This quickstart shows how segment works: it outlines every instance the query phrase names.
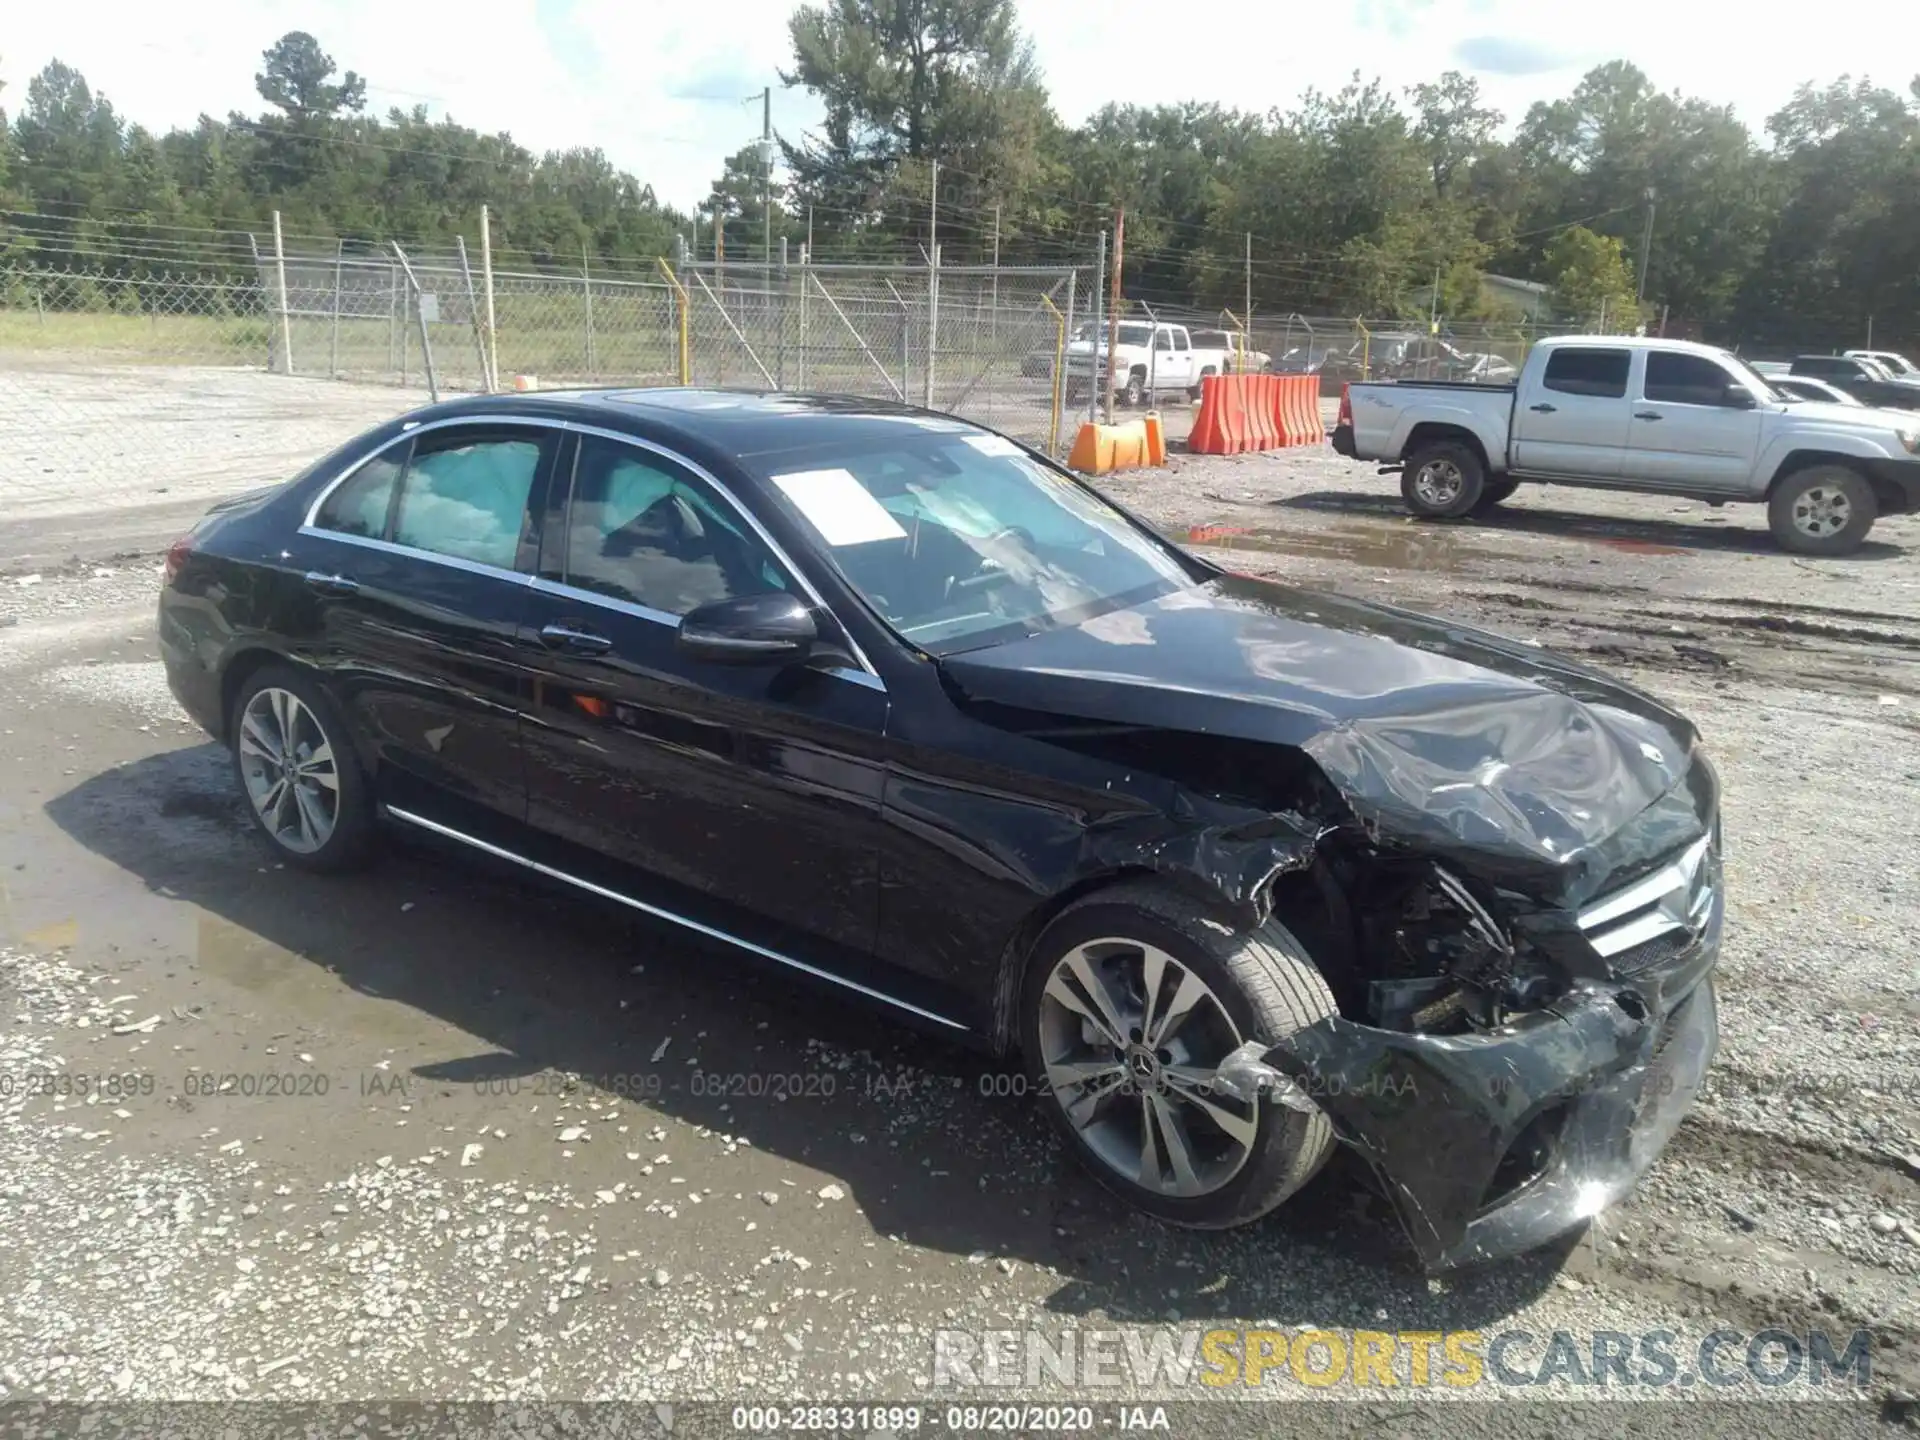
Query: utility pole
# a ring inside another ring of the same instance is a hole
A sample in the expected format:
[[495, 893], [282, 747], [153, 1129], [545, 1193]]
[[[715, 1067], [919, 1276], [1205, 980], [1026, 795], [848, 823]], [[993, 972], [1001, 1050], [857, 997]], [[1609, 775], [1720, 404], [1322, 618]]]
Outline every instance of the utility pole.
[[938, 201], [939, 163], [936, 158], [931, 165], [930, 207], [928, 244], [929, 282], [928, 289], [927, 362], [924, 386], [924, 405], [930, 409], [934, 407], [935, 364], [937, 341], [939, 284]]
[[1250, 333], [1252, 318], [1251, 283], [1252, 238], [1250, 230], [1245, 236], [1244, 285], [1241, 351], [1239, 369], [1244, 372], [1246, 366], [1246, 358], [1251, 339]]
[[763, 265], [771, 268], [771, 144], [770, 105], [771, 87], [767, 86], [762, 93], [763, 117], [762, 147], [763, 159]]
[[[989, 323], [989, 354], [995, 356], [999, 354], [997, 337], [998, 287], [998, 271], [1000, 260], [1000, 241], [1001, 207], [997, 202], [994, 207], [994, 217], [992, 241], [992, 266]], [[990, 417], [993, 387], [989, 385], [987, 395], [987, 408]]]
[[1105, 284], [1107, 233], [1103, 228], [1099, 235], [1095, 281], [1092, 297], [1093, 319], [1090, 334], [1088, 387], [1089, 391], [1088, 423], [1097, 423], [1100, 416], [1100, 389], [1099, 342], [1103, 329], [1101, 310], [1105, 300]]
[[1646, 189], [1647, 213], [1643, 239], [1640, 270], [1636, 295], [1636, 305], [1643, 305], [1648, 275], [1650, 252], [1654, 224], [1656, 192], [1651, 186]]
[[[1117, 367], [1117, 335], [1119, 322], [1124, 232], [1124, 207], [1116, 207], [1116, 220], [1113, 245], [1113, 260], [1111, 268], [1108, 325], [1107, 379], [1105, 408], [1108, 424], [1113, 423], [1114, 391]], [[1154, 363], [1150, 336], [1148, 353], [1150, 366]]]

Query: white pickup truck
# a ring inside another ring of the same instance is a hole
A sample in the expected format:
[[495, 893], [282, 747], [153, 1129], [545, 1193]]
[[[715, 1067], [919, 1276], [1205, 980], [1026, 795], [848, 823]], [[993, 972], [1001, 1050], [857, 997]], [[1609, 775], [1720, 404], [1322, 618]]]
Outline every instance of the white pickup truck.
[[[1125, 405], [1140, 406], [1163, 394], [1180, 393], [1197, 400], [1203, 376], [1223, 373], [1224, 358], [1221, 353], [1196, 349], [1186, 326], [1142, 321], [1120, 321], [1113, 370], [1115, 396]], [[1076, 403], [1087, 395], [1089, 384], [1104, 385], [1108, 370], [1108, 326], [1102, 325], [1096, 341], [1091, 324], [1081, 327], [1066, 349], [1068, 403]]]
[[1857, 549], [1879, 514], [1920, 511], [1920, 415], [1800, 401], [1775, 390], [1743, 361], [1706, 344], [1626, 337], [1563, 337], [1534, 346], [1514, 385], [1417, 381], [1348, 384], [1331, 442], [1343, 456], [1399, 467], [1404, 503], [1415, 516], [1448, 520], [1483, 512], [1529, 481], [1768, 504], [1771, 533], [1788, 550], [1831, 557]]

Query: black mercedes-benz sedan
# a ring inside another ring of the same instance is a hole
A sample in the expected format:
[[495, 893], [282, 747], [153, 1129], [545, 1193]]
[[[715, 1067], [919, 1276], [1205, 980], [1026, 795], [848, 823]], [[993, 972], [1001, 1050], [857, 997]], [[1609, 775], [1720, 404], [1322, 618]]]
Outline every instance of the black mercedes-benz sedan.
[[1016, 442], [947, 416], [849, 398], [647, 389], [474, 398], [423, 409], [360, 437], [280, 487], [218, 508], [170, 550], [158, 617], [166, 669], [180, 703], [226, 746], [264, 839], [287, 864], [332, 871], [364, 860], [388, 825], [464, 846], [1010, 1058], [1080, 1158], [1112, 1189], [1165, 1220], [1203, 1227], [1251, 1222], [1298, 1190], [1338, 1142], [1365, 1159], [1431, 1267], [1513, 1253], [1574, 1229], [1632, 1187], [1688, 1108], [1716, 1043], [1713, 967], [1722, 928], [1717, 780], [1688, 723], [1646, 694], [1531, 646], [1382, 605], [1229, 574], [1171, 544], [1070, 473]]

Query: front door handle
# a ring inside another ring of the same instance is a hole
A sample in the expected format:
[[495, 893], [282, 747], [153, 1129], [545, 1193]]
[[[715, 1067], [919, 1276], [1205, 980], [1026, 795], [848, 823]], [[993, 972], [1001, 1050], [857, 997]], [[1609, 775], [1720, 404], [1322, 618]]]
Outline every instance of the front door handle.
[[1556, 413], [1558, 408], [1554, 405], [1549, 403], [1538, 403], [1528, 407], [1533, 411], [1539, 413]]
[[359, 589], [358, 583], [350, 577], [341, 574], [316, 571], [308, 571], [303, 579], [309, 588], [324, 595], [345, 597], [356, 594]]
[[602, 654], [611, 650], [611, 641], [606, 637], [597, 633], [559, 624], [547, 624], [539, 633], [542, 643], [550, 649], [579, 654]]
[[1649, 421], [1660, 421], [1663, 417], [1659, 412], [1644, 411], [1634, 412], [1634, 418], [1638, 420]]

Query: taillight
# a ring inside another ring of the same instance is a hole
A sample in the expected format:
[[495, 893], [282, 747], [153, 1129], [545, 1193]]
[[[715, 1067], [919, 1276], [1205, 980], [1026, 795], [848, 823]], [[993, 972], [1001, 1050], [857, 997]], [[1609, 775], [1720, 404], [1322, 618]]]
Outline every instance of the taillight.
[[1353, 420], [1349, 382], [1342, 382], [1341, 397], [1336, 423], [1337, 426], [1346, 426], [1351, 427]]
[[171, 585], [192, 553], [191, 534], [180, 536], [171, 544], [166, 553], [164, 567], [164, 582]]

